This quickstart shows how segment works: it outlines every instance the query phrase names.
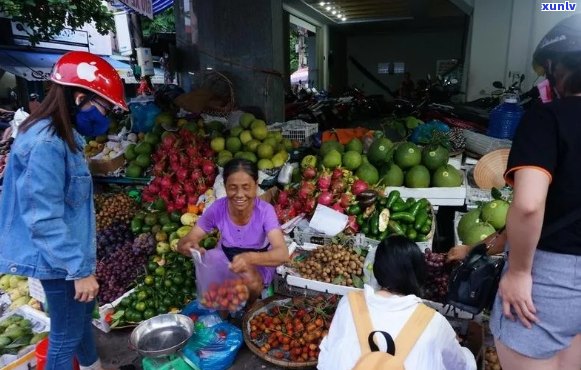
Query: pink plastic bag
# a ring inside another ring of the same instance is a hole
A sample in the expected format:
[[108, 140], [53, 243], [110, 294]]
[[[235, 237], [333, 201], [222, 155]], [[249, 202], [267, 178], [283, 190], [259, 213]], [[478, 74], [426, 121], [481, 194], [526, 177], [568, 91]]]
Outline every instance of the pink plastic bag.
[[197, 294], [201, 305], [206, 308], [224, 311], [236, 312], [242, 308], [246, 303], [249, 297], [249, 291], [243, 277], [230, 271], [228, 267], [228, 261], [225, 256], [222, 259], [220, 253], [223, 254], [220, 249], [215, 249], [206, 252], [202, 257], [198, 251], [194, 251], [193, 256], [195, 266]]

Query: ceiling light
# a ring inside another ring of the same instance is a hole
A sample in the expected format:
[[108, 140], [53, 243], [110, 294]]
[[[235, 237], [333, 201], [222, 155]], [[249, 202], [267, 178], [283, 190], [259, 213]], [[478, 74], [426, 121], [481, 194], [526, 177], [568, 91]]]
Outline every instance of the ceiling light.
[[333, 15], [336, 15], [337, 13], [336, 9], [335, 11], [334, 9], [332, 12]]
[[325, 9], [328, 11], [332, 10], [331, 9], [330, 5], [329, 7], [328, 5]]
[[340, 20], [345, 21], [348, 19], [345, 17], [344, 17]]
[[323, 2], [320, 2], [319, 4], [321, 7], [325, 5], [327, 3]]

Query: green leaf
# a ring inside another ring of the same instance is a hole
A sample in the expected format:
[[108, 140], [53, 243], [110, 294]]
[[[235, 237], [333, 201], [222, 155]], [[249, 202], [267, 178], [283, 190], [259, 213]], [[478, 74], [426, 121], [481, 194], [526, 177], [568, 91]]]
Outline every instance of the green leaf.
[[363, 280], [358, 276], [354, 274], [352, 274], [352, 278], [353, 286], [356, 288], [363, 288], [364, 284]]

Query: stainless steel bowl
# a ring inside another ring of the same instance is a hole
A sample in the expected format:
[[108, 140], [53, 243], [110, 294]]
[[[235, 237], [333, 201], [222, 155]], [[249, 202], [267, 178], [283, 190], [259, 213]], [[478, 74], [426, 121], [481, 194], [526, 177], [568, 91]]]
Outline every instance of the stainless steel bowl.
[[141, 323], [133, 331], [129, 340], [130, 346], [143, 356], [148, 357], [159, 357], [175, 353], [183, 348], [194, 332], [194, 323], [189, 317], [179, 314], [165, 314], [156, 316]]

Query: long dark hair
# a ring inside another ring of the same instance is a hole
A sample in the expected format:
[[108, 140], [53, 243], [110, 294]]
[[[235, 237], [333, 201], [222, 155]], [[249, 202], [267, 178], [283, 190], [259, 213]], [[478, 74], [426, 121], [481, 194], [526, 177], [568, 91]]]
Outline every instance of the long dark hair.
[[567, 96], [573, 95], [581, 93], [581, 52], [567, 55], [562, 58], [559, 63], [565, 69], [566, 73], [564, 77], [563, 85], [564, 95]]
[[256, 183], [258, 180], [258, 170], [257, 166], [253, 162], [246, 159], [238, 158], [234, 158], [227, 162], [224, 166], [223, 175], [224, 182], [225, 184], [228, 178], [231, 174], [241, 171], [244, 172], [254, 179]]
[[38, 109], [34, 110], [23, 122], [18, 128], [20, 132], [25, 132], [31, 127], [39, 121], [47, 118], [51, 118], [51, 128], [55, 134], [65, 142], [73, 152], [77, 152], [81, 148], [78, 148], [75, 142], [73, 130], [73, 121], [72, 114], [74, 106], [73, 89], [54, 83], [51, 86], [47, 95], [40, 105]]
[[392, 293], [406, 295], [412, 294], [419, 296], [421, 292], [421, 288], [425, 281], [425, 264], [423, 254], [414, 242], [403, 236], [395, 235], [387, 238], [382, 241], [377, 248], [373, 268], [374, 275], [379, 285]]

